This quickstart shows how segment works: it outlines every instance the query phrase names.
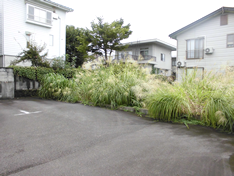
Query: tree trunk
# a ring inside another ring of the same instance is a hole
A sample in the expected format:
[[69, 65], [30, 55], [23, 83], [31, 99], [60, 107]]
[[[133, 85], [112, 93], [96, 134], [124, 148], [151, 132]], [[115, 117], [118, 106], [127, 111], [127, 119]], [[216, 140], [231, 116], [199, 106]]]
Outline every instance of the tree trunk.
[[107, 68], [109, 65], [108, 60], [107, 51], [105, 49], [104, 53], [105, 51], [105, 61]]

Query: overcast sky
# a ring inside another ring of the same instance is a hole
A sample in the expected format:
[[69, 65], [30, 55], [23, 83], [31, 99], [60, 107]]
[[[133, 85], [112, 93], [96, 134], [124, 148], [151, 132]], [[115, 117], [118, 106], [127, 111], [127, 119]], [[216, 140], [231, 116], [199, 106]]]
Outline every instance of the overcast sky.
[[105, 22], [111, 22], [117, 19], [123, 18], [125, 23], [126, 24], [130, 23], [131, 25], [132, 35], [126, 40], [123, 42], [129, 42], [133, 41], [151, 39], [156, 38], [162, 40], [176, 46], [176, 42], [174, 39], [170, 39], [168, 35], [185, 26], [214, 11], [224, 6], [230, 7], [234, 7], [234, 0], [193, 0], [195, 1], [187, 0], [143, 0], [139, 1], [135, 0], [84, 0], [53, 0], [53, 1], [71, 8], [75, 11], [67, 14], [66, 21], [67, 25], [73, 25], [77, 27], [90, 28], [90, 22], [96, 19], [96, 17], [103, 17]]

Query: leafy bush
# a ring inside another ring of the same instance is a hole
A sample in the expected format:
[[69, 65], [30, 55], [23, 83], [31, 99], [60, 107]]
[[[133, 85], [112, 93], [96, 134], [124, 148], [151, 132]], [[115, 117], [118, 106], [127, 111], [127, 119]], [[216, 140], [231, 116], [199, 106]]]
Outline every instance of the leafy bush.
[[37, 81], [41, 82], [41, 81], [45, 75], [51, 73], [55, 73], [63, 75], [66, 78], [71, 78], [75, 76], [78, 71], [79, 73], [80, 69], [71, 68], [63, 69], [57, 69], [55, 70], [51, 68], [41, 67], [30, 67], [14, 66], [10, 66], [10, 68], [13, 68], [14, 74], [15, 75], [22, 77], [28, 78], [28, 79]]
[[42, 81], [45, 75], [50, 73], [54, 73], [54, 70], [52, 68], [38, 67], [37, 68], [37, 79], [40, 83]]
[[10, 66], [10, 68], [13, 68], [14, 75], [27, 78], [31, 80], [36, 80], [36, 76], [37, 68], [35, 67], [26, 67], [14, 66]]
[[62, 58], [64, 58], [62, 55], [61, 57], [57, 57], [51, 60], [51, 66], [54, 70], [59, 69], [64, 69], [66, 65], [65, 60]]
[[28, 43], [28, 48], [24, 49], [23, 50], [18, 56], [19, 59], [17, 59], [11, 62], [11, 65], [15, 65], [21, 62], [23, 62], [27, 61], [31, 62], [32, 66], [39, 67], [50, 67], [50, 63], [46, 60], [45, 59], [48, 54], [48, 52], [44, 52], [46, 45], [45, 44], [41, 46], [36, 44], [36, 42], [31, 41], [29, 42]]

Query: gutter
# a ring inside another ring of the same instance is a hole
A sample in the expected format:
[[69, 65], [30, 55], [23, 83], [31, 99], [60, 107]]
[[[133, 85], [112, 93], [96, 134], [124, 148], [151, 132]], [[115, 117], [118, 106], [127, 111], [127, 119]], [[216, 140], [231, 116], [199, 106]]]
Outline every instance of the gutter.
[[49, 0], [38, 0], [46, 4], [51, 5], [52, 5], [66, 11], [67, 12], [73, 12], [74, 10], [73, 9], [62, 5]]

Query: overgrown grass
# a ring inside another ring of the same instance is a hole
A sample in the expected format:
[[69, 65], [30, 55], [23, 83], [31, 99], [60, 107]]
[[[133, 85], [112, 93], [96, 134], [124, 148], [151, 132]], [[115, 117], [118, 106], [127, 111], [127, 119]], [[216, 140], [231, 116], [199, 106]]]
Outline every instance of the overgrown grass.
[[94, 70], [88, 69], [79, 70], [76, 75], [74, 79], [67, 79], [60, 75], [54, 74], [48, 74], [44, 79], [42, 83], [42, 88], [39, 95], [44, 98], [49, 98], [72, 102], [79, 101], [87, 103], [87, 102], [91, 102], [95, 105], [101, 105], [110, 104], [113, 108], [121, 105], [130, 106], [144, 107], [145, 105], [144, 101], [147, 94], [154, 90], [160, 81], [154, 78], [155, 77], [147, 74], [143, 67], [139, 67], [137, 64], [131, 63], [116, 63], [114, 64], [110, 64], [108, 67], [104, 65], [99, 65], [99, 68]]
[[42, 85], [43, 85], [39, 91], [39, 96], [43, 98], [47, 98], [61, 100], [59, 101], [77, 102], [79, 98], [78, 93], [77, 96], [73, 96], [75, 95], [77, 91], [76, 91], [78, 87], [76, 83], [72, 80], [66, 79], [63, 75], [52, 73], [50, 73], [46, 75], [42, 81]]
[[189, 120], [192, 118], [199, 120], [204, 124], [208, 126], [212, 126], [214, 128], [221, 128], [225, 130], [233, 132], [234, 116], [234, 102], [233, 98], [234, 88], [234, 78], [233, 80], [234, 73], [229, 71], [226, 69], [225, 71], [216, 73], [209, 72], [204, 74], [203, 79], [198, 79], [196, 71], [189, 75], [184, 77], [182, 83], [175, 83], [172, 85], [162, 86], [155, 92], [147, 97], [147, 107], [149, 108], [149, 112], [152, 117], [168, 121], [184, 119]]
[[147, 74], [144, 68], [135, 63], [126, 63], [116, 63], [105, 65], [96, 65], [96, 70], [88, 69], [80, 69], [74, 78], [68, 79], [58, 74], [47, 74], [42, 81], [42, 87], [39, 92], [40, 97], [55, 99], [62, 101], [75, 102], [80, 101], [86, 104], [90, 102], [94, 105], [104, 105], [108, 104], [112, 107], [124, 106], [141, 107], [148, 108], [150, 116], [156, 119], [167, 121], [182, 122], [188, 127], [189, 121], [215, 128], [221, 128], [227, 131], [234, 132], [234, 101], [233, 97], [234, 93], [234, 72], [227, 70], [223, 72], [215, 73], [210, 72], [203, 75], [203, 79], [198, 78], [196, 71], [189, 75], [184, 77], [181, 83], [176, 82], [170, 83], [157, 79], [157, 75], [151, 75]]

